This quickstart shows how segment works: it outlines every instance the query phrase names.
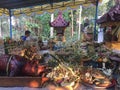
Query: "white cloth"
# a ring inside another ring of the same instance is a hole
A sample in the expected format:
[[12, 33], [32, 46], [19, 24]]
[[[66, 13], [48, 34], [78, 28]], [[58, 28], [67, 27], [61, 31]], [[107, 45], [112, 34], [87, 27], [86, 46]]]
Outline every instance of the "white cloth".
[[104, 35], [103, 28], [100, 28], [98, 31], [98, 41], [97, 39], [98, 43], [100, 43], [104, 41]]
[[31, 37], [27, 37], [26, 39], [27, 41], [31, 40]]
[[84, 33], [87, 33], [88, 29], [88, 26], [84, 28]]

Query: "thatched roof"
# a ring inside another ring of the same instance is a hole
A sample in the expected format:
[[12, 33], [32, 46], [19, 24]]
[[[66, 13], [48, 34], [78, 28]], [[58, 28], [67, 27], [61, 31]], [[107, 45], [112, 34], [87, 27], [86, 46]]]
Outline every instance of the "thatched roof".
[[120, 25], [120, 4], [118, 4], [113, 7], [106, 13], [100, 18], [96, 21], [98, 22], [96, 23], [101, 24], [104, 26], [113, 25]]

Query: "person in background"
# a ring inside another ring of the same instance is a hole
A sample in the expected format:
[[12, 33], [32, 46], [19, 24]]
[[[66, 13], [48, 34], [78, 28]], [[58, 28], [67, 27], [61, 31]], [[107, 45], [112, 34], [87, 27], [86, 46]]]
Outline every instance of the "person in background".
[[92, 26], [88, 26], [84, 28], [84, 40], [87, 41], [93, 41], [93, 27]]
[[24, 36], [20, 36], [20, 41], [23, 41]]
[[22, 37], [22, 39], [23, 41], [30, 40], [30, 36], [31, 32], [28, 30], [26, 31], [25, 32], [25, 36]]
[[110, 27], [108, 27], [105, 34], [105, 41], [107, 42], [111, 42], [112, 40], [112, 28]]
[[48, 45], [50, 46], [48, 46], [50, 50], [54, 50], [55, 49], [54, 45], [55, 47], [55, 43], [53, 38], [52, 38], [48, 41]]
[[43, 40], [42, 42], [42, 38], [39, 37], [38, 44], [41, 51], [44, 45]]

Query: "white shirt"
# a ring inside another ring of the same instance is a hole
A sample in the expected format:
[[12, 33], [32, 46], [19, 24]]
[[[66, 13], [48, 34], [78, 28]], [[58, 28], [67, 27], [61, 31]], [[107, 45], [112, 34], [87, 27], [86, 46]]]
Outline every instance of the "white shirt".
[[30, 41], [31, 39], [30, 35], [29, 37], [26, 38], [27, 41]]

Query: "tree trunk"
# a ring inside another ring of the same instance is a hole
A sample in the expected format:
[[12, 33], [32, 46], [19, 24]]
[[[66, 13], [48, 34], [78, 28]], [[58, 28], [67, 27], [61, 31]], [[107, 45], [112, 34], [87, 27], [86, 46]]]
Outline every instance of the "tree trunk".
[[71, 11], [71, 16], [72, 22], [71, 29], [72, 27], [71, 32], [71, 37], [73, 37], [73, 32], [74, 28], [73, 21], [74, 23], [73, 11], [72, 9]]
[[[50, 37], [53, 38], [54, 33], [53, 32], [54, 28], [52, 26], [50, 29]], [[51, 22], [53, 22], [54, 18], [54, 13], [52, 13], [51, 16]]]
[[79, 25], [78, 36], [78, 40], [80, 40], [81, 30], [81, 25], [82, 17], [81, 19], [82, 11], [82, 6], [80, 5], [79, 18]]

